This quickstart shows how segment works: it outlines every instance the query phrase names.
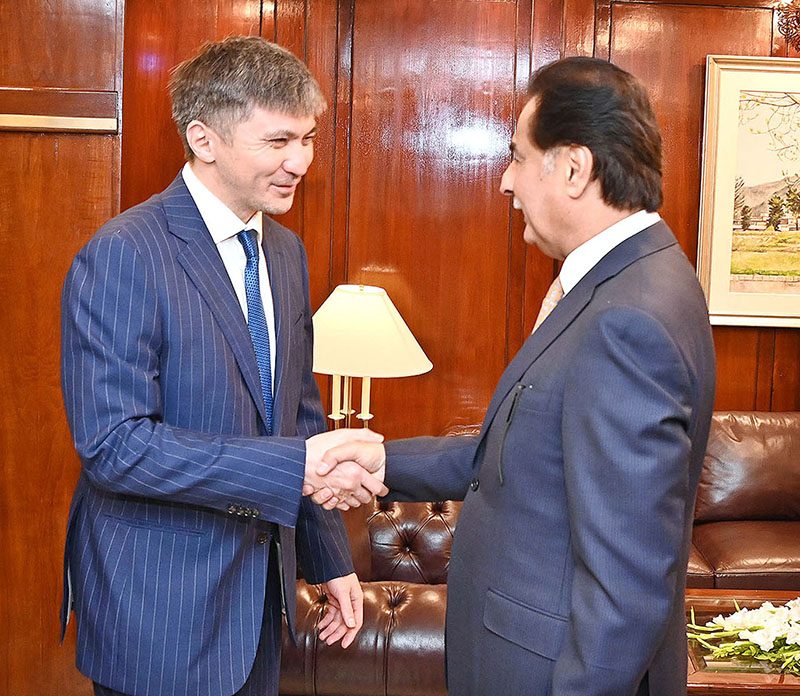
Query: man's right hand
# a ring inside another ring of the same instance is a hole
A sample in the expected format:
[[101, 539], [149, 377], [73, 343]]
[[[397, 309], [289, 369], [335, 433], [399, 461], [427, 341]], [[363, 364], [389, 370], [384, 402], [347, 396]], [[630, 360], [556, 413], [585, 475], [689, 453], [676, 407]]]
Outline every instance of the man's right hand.
[[[317, 473], [326, 481], [332, 477], [352, 475], [357, 478], [359, 468], [372, 481], [380, 482], [381, 490], [370, 489], [375, 495], [386, 495], [389, 490], [383, 483], [385, 472], [385, 449], [381, 441], [362, 441], [350, 440], [330, 449], [324, 453], [321, 464], [317, 469]], [[352, 490], [347, 493], [343, 497], [329, 486], [312, 491], [304, 488], [304, 494], [310, 494], [313, 501], [327, 509], [337, 507], [344, 510], [370, 501], [354, 495]]]
[[[385, 495], [389, 491], [382, 483], [383, 473], [379, 466], [370, 470], [358, 460], [369, 461], [368, 448], [377, 445], [383, 452], [383, 436], [366, 429], [339, 429], [313, 436], [306, 441], [306, 462], [303, 495], [311, 495], [313, 501], [328, 509], [336, 507], [346, 509], [370, 502], [374, 495]], [[349, 452], [358, 453], [363, 449], [365, 453], [346, 459]], [[335, 453], [330, 457], [329, 452]]]

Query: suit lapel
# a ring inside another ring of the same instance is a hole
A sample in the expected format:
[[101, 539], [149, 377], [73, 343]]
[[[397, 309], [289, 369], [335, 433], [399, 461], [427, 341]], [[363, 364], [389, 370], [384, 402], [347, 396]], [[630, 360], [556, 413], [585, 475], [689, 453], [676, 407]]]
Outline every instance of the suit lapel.
[[263, 249], [267, 263], [269, 279], [273, 300], [275, 319], [275, 347], [276, 351], [273, 396], [273, 433], [279, 434], [285, 412], [284, 403], [286, 399], [284, 376], [287, 374], [290, 345], [290, 336], [292, 328], [294, 313], [291, 306], [290, 275], [284, 246], [279, 235], [275, 233], [272, 220], [264, 214], [263, 219]]
[[266, 415], [255, 354], [247, 325], [227, 272], [211, 237], [180, 174], [163, 194], [163, 203], [170, 232], [187, 243], [179, 253], [177, 259], [215, 317], [234, 355], [239, 368], [263, 422], [266, 423]]
[[527, 340], [502, 375], [488, 408], [481, 431], [481, 439], [484, 437], [500, 405], [514, 386], [535, 361], [567, 328], [580, 314], [592, 299], [597, 287], [637, 260], [678, 242], [663, 220], [654, 225], [638, 233], [621, 243], [600, 260], [558, 304], [546, 320]]

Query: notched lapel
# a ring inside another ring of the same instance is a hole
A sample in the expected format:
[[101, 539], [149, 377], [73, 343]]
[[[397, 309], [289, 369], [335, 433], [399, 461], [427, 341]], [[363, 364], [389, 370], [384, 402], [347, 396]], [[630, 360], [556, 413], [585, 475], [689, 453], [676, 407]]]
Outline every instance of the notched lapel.
[[592, 299], [597, 287], [637, 260], [678, 242], [664, 221], [660, 221], [622, 242], [599, 261], [559, 303], [537, 330], [528, 337], [520, 350], [505, 370], [492, 397], [481, 431], [481, 440], [485, 435], [500, 405], [522, 376], [541, 355], [579, 315]]
[[242, 375], [263, 422], [266, 423], [266, 415], [255, 353], [246, 322], [223, 262], [191, 196], [180, 175], [164, 193], [164, 206], [170, 232], [187, 243], [176, 258], [210, 309], [233, 353]]
[[285, 402], [287, 397], [284, 377], [288, 371], [288, 363], [290, 352], [290, 336], [300, 308], [293, 307], [291, 288], [290, 270], [283, 244], [278, 235], [273, 232], [271, 219], [264, 215], [263, 220], [263, 241], [262, 246], [266, 259], [275, 315], [276, 347], [273, 403], [273, 433], [280, 433], [281, 422], [286, 411]]

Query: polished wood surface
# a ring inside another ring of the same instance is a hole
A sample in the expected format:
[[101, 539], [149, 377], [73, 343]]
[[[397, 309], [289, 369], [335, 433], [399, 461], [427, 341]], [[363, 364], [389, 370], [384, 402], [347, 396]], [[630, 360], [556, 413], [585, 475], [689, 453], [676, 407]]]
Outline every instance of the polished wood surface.
[[74, 634], [71, 630], [64, 647], [58, 647], [63, 548], [68, 508], [79, 469], [63, 411], [59, 380], [60, 306], [61, 283], [75, 253], [101, 223], [114, 214], [117, 200], [118, 136], [49, 135], [22, 133], [0, 133], [0, 170], [14, 174], [4, 177], [4, 192], [0, 200], [0, 242], [4, 251], [0, 263], [0, 297], [4, 297], [0, 317], [0, 371], [2, 375], [0, 443], [4, 463], [0, 480], [0, 547], [4, 548], [0, 570], [0, 693], [18, 696], [57, 696], [90, 694], [88, 682], [74, 668]]
[[115, 90], [118, 85], [118, 68], [121, 57], [121, 44], [117, 44], [117, 29], [122, 26], [123, 2], [115, 0], [1, 0], [0, 9], [0, 86], [29, 88], [54, 87], [82, 90]]
[[[73, 256], [99, 225], [117, 212], [119, 195], [119, 135], [59, 134], [41, 132], [0, 132], [0, 169], [3, 173], [3, 193], [0, 197], [0, 296], [3, 300], [0, 312], [0, 410], [0, 450], [4, 459], [0, 479], [0, 546], [3, 550], [0, 577], [0, 694], [19, 696], [89, 696], [92, 685], [74, 668], [75, 622], [69, 628], [64, 645], [59, 646], [63, 548], [69, 502], [80, 469], [63, 412], [59, 377], [61, 284]], [[117, 119], [121, 87], [122, 0], [55, 0], [45, 3], [34, 0], [0, 1], [0, 113]]]
[[[800, 677], [790, 674], [746, 672], [715, 672], [705, 669], [704, 650], [694, 642], [689, 642], [688, 679], [688, 696], [748, 696], [756, 693], [777, 696], [800, 695]], [[778, 606], [796, 598], [798, 592], [752, 590], [688, 589], [685, 598], [687, 622], [691, 620], [692, 610], [697, 625], [702, 625], [720, 614], [731, 614], [738, 608], [756, 609], [768, 601]]]
[[509, 260], [509, 201], [498, 193], [500, 176], [506, 164], [513, 126], [516, 7], [511, 3], [463, 1], [389, 0], [381, 3], [356, 2], [353, 34], [352, 101], [347, 262], [347, 281], [384, 287], [435, 366], [433, 373], [403, 380], [375, 381], [374, 413], [391, 415], [391, 434], [435, 433], [452, 424], [480, 422], [505, 362]]
[[0, 87], [0, 114], [30, 114], [54, 116], [101, 118], [117, 118], [117, 91], [84, 91], [53, 88], [12, 88]]

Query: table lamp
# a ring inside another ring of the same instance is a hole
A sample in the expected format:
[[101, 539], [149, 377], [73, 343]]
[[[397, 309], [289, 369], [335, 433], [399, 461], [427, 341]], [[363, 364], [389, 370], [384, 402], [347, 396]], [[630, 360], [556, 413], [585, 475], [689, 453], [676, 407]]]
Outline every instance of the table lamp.
[[351, 413], [351, 383], [353, 378], [362, 378], [361, 409], [357, 416], [366, 428], [373, 415], [369, 412], [371, 379], [417, 375], [432, 370], [432, 363], [427, 357], [383, 288], [363, 285], [338, 285], [313, 316], [314, 336], [313, 371], [318, 373], [332, 375], [331, 410], [329, 416], [339, 428], [343, 419], [349, 428]]

